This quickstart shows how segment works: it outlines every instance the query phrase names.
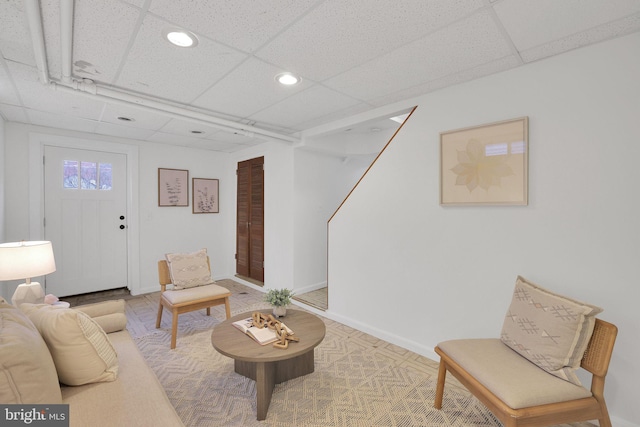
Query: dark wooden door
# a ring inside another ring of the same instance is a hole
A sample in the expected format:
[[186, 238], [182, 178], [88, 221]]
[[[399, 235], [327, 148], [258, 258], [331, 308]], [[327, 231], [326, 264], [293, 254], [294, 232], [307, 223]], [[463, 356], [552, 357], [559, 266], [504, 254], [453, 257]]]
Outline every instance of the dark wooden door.
[[236, 268], [237, 274], [262, 282], [264, 281], [264, 172], [263, 168], [264, 162], [264, 156], [238, 163], [237, 176], [237, 235]]

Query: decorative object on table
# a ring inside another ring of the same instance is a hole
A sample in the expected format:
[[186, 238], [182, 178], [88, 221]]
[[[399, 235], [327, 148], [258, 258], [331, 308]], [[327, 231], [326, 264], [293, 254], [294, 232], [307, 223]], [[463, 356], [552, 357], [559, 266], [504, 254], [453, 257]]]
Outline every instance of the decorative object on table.
[[192, 211], [195, 214], [210, 213], [219, 213], [219, 179], [192, 178], [192, 204]]
[[277, 317], [282, 317], [286, 316], [286, 308], [291, 302], [291, 298], [295, 293], [293, 291], [286, 288], [281, 289], [270, 289], [267, 293], [264, 300], [273, 306], [273, 315]]
[[515, 119], [440, 133], [440, 205], [528, 205], [528, 117]]
[[32, 282], [31, 278], [45, 275], [56, 271], [55, 261], [51, 241], [23, 241], [21, 242], [16, 242], [0, 244], [0, 281], [24, 279], [25, 283], [19, 284], [12, 298], [12, 302], [16, 307], [23, 303], [43, 303], [45, 298], [44, 288], [37, 282]]
[[272, 343], [274, 347], [282, 349], [288, 348], [289, 341], [295, 342], [299, 342], [299, 338], [294, 336], [294, 332], [283, 323], [278, 320], [272, 315], [259, 312], [252, 312], [252, 317], [233, 322], [233, 326], [242, 331], [261, 345]]
[[163, 207], [168, 207], [175, 206], [184, 207], [189, 206], [188, 177], [189, 171], [185, 170], [162, 168], [158, 168], [158, 206]]

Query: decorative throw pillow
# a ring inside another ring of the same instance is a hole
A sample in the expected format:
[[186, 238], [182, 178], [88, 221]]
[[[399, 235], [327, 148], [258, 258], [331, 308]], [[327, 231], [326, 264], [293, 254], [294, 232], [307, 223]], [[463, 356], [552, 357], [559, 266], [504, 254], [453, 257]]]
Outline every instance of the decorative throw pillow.
[[123, 298], [118, 300], [112, 300], [73, 307], [75, 309], [83, 312], [91, 317], [107, 334], [125, 329], [127, 322], [125, 311], [125, 302]]
[[187, 253], [165, 254], [172, 282], [175, 289], [183, 289], [211, 284], [215, 282], [211, 279], [211, 274], [206, 249], [202, 249], [192, 253]]
[[84, 313], [73, 309], [61, 308], [45, 304], [23, 304], [19, 307], [25, 312], [37, 328], [47, 344], [55, 365], [60, 383], [74, 386], [97, 382], [112, 381], [117, 378], [118, 368], [117, 354], [106, 334], [97, 323]]
[[504, 321], [501, 336], [502, 342], [539, 367], [554, 375], [577, 385], [582, 385], [574, 372], [579, 366], [595, 326], [595, 315], [602, 312], [601, 308], [587, 304], [553, 293], [518, 276], [516, 283], [512, 301]]
[[12, 305], [0, 298], [0, 403], [5, 404], [62, 404], [62, 397], [55, 366], [48, 348], [37, 329], [25, 314]]

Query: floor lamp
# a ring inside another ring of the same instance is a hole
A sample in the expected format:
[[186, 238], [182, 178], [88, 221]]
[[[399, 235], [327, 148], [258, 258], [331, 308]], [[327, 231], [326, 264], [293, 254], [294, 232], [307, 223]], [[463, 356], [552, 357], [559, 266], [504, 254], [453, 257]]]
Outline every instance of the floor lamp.
[[11, 299], [14, 306], [18, 306], [23, 303], [43, 303], [45, 295], [42, 286], [37, 282], [32, 282], [31, 278], [45, 275], [56, 271], [55, 261], [51, 242], [47, 241], [24, 241], [18, 242], [0, 244], [0, 281], [25, 279], [25, 283], [19, 284]]

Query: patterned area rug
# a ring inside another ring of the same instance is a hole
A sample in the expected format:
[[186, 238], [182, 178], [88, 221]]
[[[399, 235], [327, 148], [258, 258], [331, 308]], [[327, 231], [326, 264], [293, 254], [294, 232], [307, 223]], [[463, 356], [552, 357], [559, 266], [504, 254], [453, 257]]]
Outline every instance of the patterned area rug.
[[485, 407], [463, 389], [449, 385], [445, 390], [443, 410], [439, 411], [432, 408], [435, 391], [435, 373], [432, 367], [422, 370], [414, 368], [415, 363], [401, 363], [397, 358], [375, 345], [376, 340], [355, 330], [325, 319], [327, 330], [325, 339], [316, 350], [316, 364], [314, 373], [275, 386], [266, 421], [256, 421], [256, 391], [254, 382], [235, 373], [232, 360], [216, 352], [210, 344], [210, 331], [219, 321], [212, 317], [204, 321], [180, 326], [177, 349], [169, 351], [169, 334], [162, 330], [136, 339], [137, 344], [148, 363], [156, 373], [174, 407], [186, 426], [280, 426], [284, 427], [319, 426], [407, 427], [418, 426], [502, 426]]

